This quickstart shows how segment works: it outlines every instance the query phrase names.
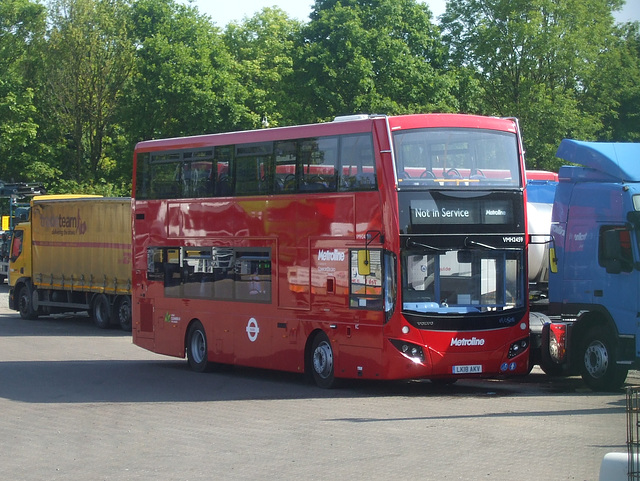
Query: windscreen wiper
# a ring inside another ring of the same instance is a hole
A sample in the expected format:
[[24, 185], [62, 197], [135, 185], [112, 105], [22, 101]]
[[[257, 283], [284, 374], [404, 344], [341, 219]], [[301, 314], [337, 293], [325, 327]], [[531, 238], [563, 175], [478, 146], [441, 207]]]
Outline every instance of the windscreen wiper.
[[421, 243], [414, 241], [410, 238], [407, 242], [407, 247], [420, 247], [427, 250], [434, 252], [443, 253], [448, 251], [445, 249], [438, 248], [433, 246]]
[[467, 237], [464, 242], [464, 246], [468, 248], [472, 247], [485, 249], [490, 250], [498, 250], [496, 247], [492, 246], [472, 240]]

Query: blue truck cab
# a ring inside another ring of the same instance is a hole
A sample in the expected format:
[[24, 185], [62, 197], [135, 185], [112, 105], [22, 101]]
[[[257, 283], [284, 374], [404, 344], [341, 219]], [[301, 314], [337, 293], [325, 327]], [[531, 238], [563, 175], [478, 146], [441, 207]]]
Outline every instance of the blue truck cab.
[[597, 391], [617, 390], [624, 384], [629, 369], [637, 367], [640, 352], [640, 144], [589, 142], [564, 139], [558, 149], [556, 156], [576, 165], [561, 167], [551, 217], [550, 271], [548, 285], [549, 313], [558, 319], [545, 325], [542, 334], [542, 366], [546, 373], [580, 374], [588, 386]]

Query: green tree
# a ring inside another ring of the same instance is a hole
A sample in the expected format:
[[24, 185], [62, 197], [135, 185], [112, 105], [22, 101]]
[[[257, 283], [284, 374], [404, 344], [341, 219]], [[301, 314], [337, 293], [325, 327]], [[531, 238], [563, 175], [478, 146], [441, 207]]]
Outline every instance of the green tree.
[[304, 77], [298, 84], [304, 87], [308, 120], [328, 119], [336, 115], [362, 112], [375, 113], [401, 113], [457, 110], [458, 106], [451, 92], [456, 88], [455, 77], [444, 69], [447, 52], [441, 40], [438, 28], [431, 21], [431, 13], [427, 6], [414, 0], [316, 0], [309, 23], [303, 31], [305, 41], [299, 70]]
[[231, 24], [226, 27], [223, 37], [227, 47], [238, 64], [240, 84], [244, 87], [244, 103], [252, 120], [251, 128], [265, 127], [264, 120], [271, 127], [294, 124], [299, 117], [299, 96], [294, 73], [294, 62], [297, 54], [302, 26], [299, 21], [290, 19], [285, 12], [277, 8], [265, 8], [261, 12], [239, 24]]
[[596, 113], [600, 116], [603, 126], [597, 137], [602, 140], [615, 141], [640, 142], [640, 23], [636, 22], [620, 25], [616, 28], [616, 36], [611, 37], [600, 55], [598, 56], [593, 74], [585, 83], [585, 98], [583, 102], [583, 108], [588, 111]]
[[128, 107], [122, 114], [132, 142], [148, 139], [199, 134], [229, 130], [251, 124], [247, 110], [242, 103], [242, 89], [236, 77], [237, 67], [223, 42], [219, 31], [207, 16], [201, 15], [192, 7], [182, 5], [172, 0], [139, 0], [133, 6], [132, 16], [136, 50], [136, 67], [135, 74], [127, 86]]
[[[45, 56], [45, 107], [51, 114], [54, 122], [46, 134], [52, 146], [52, 155], [57, 158], [57, 163], [49, 165], [73, 186], [85, 186], [95, 182], [103, 182], [116, 167], [117, 160], [105, 155], [105, 148], [118, 134], [116, 115], [123, 100], [122, 88], [132, 73], [134, 54], [133, 43], [129, 37], [128, 6], [124, 0], [53, 0], [50, 5], [50, 28]], [[43, 168], [43, 175], [48, 172]]]
[[594, 0], [587, 2], [580, 0], [450, 0], [441, 23], [446, 41], [451, 47], [452, 58], [457, 66], [471, 69], [482, 88], [481, 113], [517, 117], [521, 120], [528, 157], [529, 167], [554, 169], [558, 166], [554, 154], [562, 137], [593, 139], [602, 125], [598, 113], [583, 110], [581, 104], [589, 78], [594, 75], [598, 58], [612, 34], [614, 25], [612, 10], [620, 7], [622, 0]]
[[43, 6], [30, 0], [3, 0], [0, 5], [0, 179], [7, 181], [20, 181], [31, 180], [25, 173], [32, 158], [29, 152], [34, 148], [38, 126], [35, 119], [34, 91], [36, 86], [32, 81], [32, 68], [37, 49], [43, 37], [45, 26], [46, 12]]

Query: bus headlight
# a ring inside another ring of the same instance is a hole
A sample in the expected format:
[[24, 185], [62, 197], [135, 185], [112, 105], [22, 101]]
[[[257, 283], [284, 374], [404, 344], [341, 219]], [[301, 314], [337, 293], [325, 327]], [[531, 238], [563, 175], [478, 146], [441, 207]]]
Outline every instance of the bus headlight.
[[529, 341], [527, 337], [526, 339], [522, 339], [511, 344], [508, 354], [508, 358], [511, 359], [524, 352], [529, 346]]
[[400, 340], [394, 339], [390, 339], [391, 344], [406, 357], [410, 359], [416, 363], [425, 363], [425, 358], [424, 351], [422, 346], [412, 343]]

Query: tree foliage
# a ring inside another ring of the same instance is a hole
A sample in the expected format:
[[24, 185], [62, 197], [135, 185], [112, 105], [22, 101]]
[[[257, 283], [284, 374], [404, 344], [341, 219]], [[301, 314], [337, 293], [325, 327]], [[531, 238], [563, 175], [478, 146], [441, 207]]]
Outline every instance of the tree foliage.
[[44, 5], [38, 0], [3, 0], [0, 4], [0, 166], [3, 180], [43, 181], [51, 192], [86, 192], [125, 196], [130, 190], [133, 147], [139, 140], [326, 121], [340, 114], [365, 113], [460, 112], [519, 117], [530, 167], [556, 169], [555, 149], [563, 137], [639, 142], [640, 136], [640, 24], [615, 25], [612, 15], [623, 0], [450, 0], [438, 25], [427, 6], [419, 0], [315, 0], [308, 23], [292, 20], [279, 8], [269, 8], [222, 29], [191, 5], [178, 0], [50, 0]]
[[219, 31], [206, 16], [202, 16], [192, 7], [182, 5], [172, 0], [140, 0], [134, 4], [132, 12], [133, 33], [136, 47], [136, 69], [126, 89], [127, 104], [123, 110], [124, 122], [129, 133], [137, 140], [225, 131], [240, 127], [245, 123], [246, 109], [242, 102], [240, 86], [235, 77], [236, 63], [225, 47]]
[[561, 137], [593, 139], [602, 128], [602, 120], [597, 111], [583, 109], [585, 87], [596, 73], [597, 61], [614, 33], [612, 9], [620, 6], [621, 0], [594, 0], [587, 2], [580, 0], [450, 0], [442, 20], [445, 40], [451, 45], [452, 60], [456, 65], [469, 67], [483, 87], [482, 112], [495, 115], [510, 115], [520, 118], [531, 167], [552, 168], [557, 167], [553, 157]]
[[7, 181], [21, 179], [29, 163], [29, 152], [36, 140], [38, 125], [35, 120], [36, 110], [34, 103], [34, 90], [38, 86], [32, 82], [33, 60], [36, 56], [33, 52], [43, 38], [46, 14], [44, 7], [26, 0], [3, 0], [0, 5], [0, 179]]
[[231, 54], [238, 63], [238, 79], [243, 89], [244, 104], [247, 108], [251, 120], [248, 128], [273, 127], [295, 123], [300, 117], [300, 106], [297, 100], [294, 64], [297, 54], [302, 25], [299, 21], [289, 19], [284, 11], [277, 8], [266, 8], [253, 17], [245, 20], [242, 24], [229, 24], [225, 30], [224, 35], [225, 43]]
[[594, 113], [600, 120], [601, 127], [598, 133], [598, 139], [613, 141], [640, 142], [640, 23], [631, 23], [618, 26], [616, 30], [616, 35], [610, 36], [595, 63], [592, 75], [585, 80], [585, 94], [582, 106], [583, 110]]
[[108, 174], [113, 168], [113, 163], [105, 154], [105, 146], [115, 134], [117, 106], [122, 96], [122, 90], [133, 69], [133, 46], [128, 32], [129, 19], [128, 6], [120, 0], [55, 0], [51, 5], [50, 18], [51, 26], [45, 51], [45, 89], [50, 111], [55, 119], [55, 128], [58, 134], [67, 140], [60, 153], [59, 168], [73, 180], [90, 179], [96, 181]]
[[315, 120], [327, 119], [336, 115], [361, 112], [404, 113], [410, 112], [451, 111], [458, 107], [452, 92], [455, 77], [444, 69], [447, 53], [440, 40], [438, 27], [431, 22], [431, 14], [427, 6], [414, 0], [316, 0], [309, 24], [303, 29], [304, 43], [300, 68], [309, 116]]

